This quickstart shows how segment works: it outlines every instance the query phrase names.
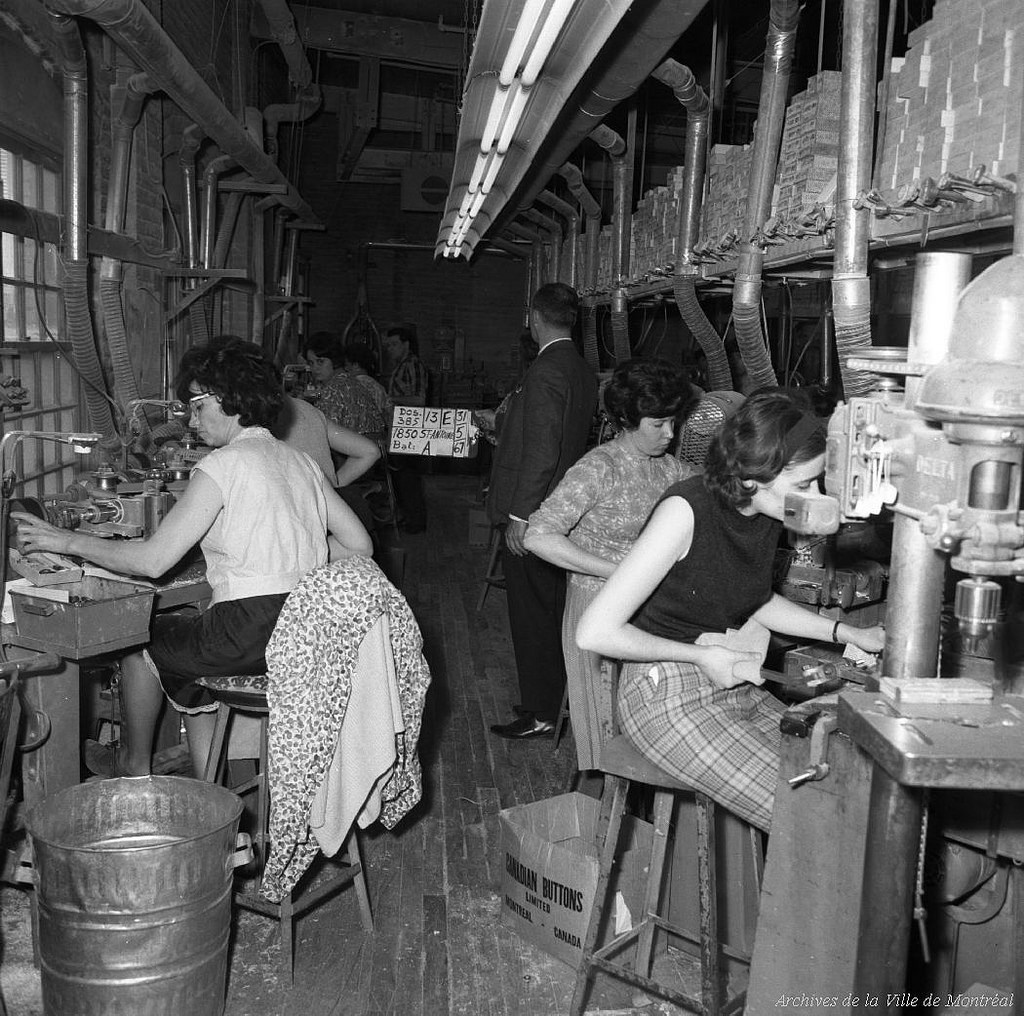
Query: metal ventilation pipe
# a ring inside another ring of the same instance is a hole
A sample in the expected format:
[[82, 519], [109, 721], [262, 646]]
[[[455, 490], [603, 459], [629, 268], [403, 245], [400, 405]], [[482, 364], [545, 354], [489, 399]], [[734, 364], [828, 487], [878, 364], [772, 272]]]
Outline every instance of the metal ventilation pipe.
[[[105, 216], [105, 228], [112, 233], [123, 233], [128, 183], [128, 176], [133, 133], [141, 118], [146, 97], [152, 91], [146, 74], [136, 74], [127, 81], [120, 111], [113, 117], [111, 125], [112, 147]], [[107, 347], [110, 358], [116, 396], [123, 407], [140, 397], [136, 372], [132, 364], [122, 298], [123, 266], [121, 261], [112, 257], [104, 257], [101, 262], [100, 277], [100, 294]], [[139, 413], [144, 435], [148, 430], [145, 414]]]
[[308, 91], [302, 94], [296, 102], [283, 104], [271, 104], [264, 109], [262, 115], [265, 127], [265, 142], [268, 155], [277, 163], [279, 156], [278, 136], [280, 124], [305, 121], [318, 110], [321, 104], [322, 96], [318, 85], [312, 85]]
[[106, 383], [97, 350], [90, 304], [87, 244], [88, 114], [87, 60], [77, 25], [71, 18], [51, 12], [54, 35], [63, 71], [64, 119], [64, 198], [66, 237], [63, 289], [67, 324], [75, 365], [85, 384], [85, 395], [90, 428], [110, 437], [116, 434]]
[[544, 237], [537, 229], [527, 226], [519, 221], [511, 222], [505, 227], [505, 231], [513, 235], [531, 242], [531, 271], [534, 290], [549, 280], [545, 277], [544, 266]]
[[752, 162], [747, 208], [735, 278], [733, 301], [733, 317], [738, 346], [753, 387], [774, 386], [778, 383], [761, 329], [760, 312], [764, 252], [755, 239], [770, 213], [785, 111], [790, 73], [799, 17], [799, 0], [772, 0], [771, 5]]
[[585, 186], [580, 169], [572, 163], [565, 163], [559, 170], [559, 174], [565, 179], [570, 191], [578, 201], [586, 219], [586, 230], [584, 236], [585, 252], [581, 283], [584, 288], [591, 291], [595, 289], [597, 281], [601, 210], [600, 205]]
[[[599, 244], [601, 225], [601, 207], [585, 186], [580, 169], [572, 163], [564, 163], [557, 172], [565, 179], [570, 191], [577, 200], [586, 218], [586, 230], [584, 236], [582, 283], [583, 289], [591, 294], [596, 289], [599, 257]], [[596, 370], [600, 368], [600, 356], [598, 344], [596, 308], [592, 302], [582, 302], [582, 329], [584, 358], [589, 365]]]
[[659, 62], [706, 5], [707, 0], [674, 0], [670, 2], [634, 4], [621, 23], [623, 40], [610, 57], [612, 62], [577, 90], [564, 110], [569, 121], [557, 131], [557, 141], [548, 158], [534, 162], [523, 179], [524, 189], [520, 206], [529, 206], [551, 177], [619, 102], [633, 95]]
[[522, 217], [533, 223], [548, 236], [549, 248], [549, 262], [548, 277], [551, 281], [558, 282], [563, 281], [561, 275], [561, 256], [563, 237], [562, 227], [557, 221], [544, 215], [535, 209], [527, 209], [521, 212]]
[[272, 161], [253, 140], [238, 119], [232, 115], [168, 36], [141, 0], [48, 0], [48, 5], [64, 14], [88, 18], [100, 26], [140, 69], [148, 73], [155, 88], [161, 90], [191, 118], [196, 121], [225, 154], [234, 158], [258, 183], [284, 186], [284, 193], [273, 194], [273, 199], [303, 220], [317, 222], [314, 211]]
[[700, 269], [693, 257], [693, 248], [698, 238], [706, 167], [707, 145], [711, 104], [706, 92], [700, 87], [690, 69], [671, 59], [658, 66], [652, 76], [673, 89], [676, 98], [687, 111], [687, 125], [684, 161], [685, 171], [679, 219], [676, 263], [673, 282], [673, 293], [682, 318], [703, 351], [707, 360], [709, 391], [732, 390], [733, 382], [723, 341], [701, 307], [697, 295], [695, 281]]
[[629, 270], [631, 211], [632, 167], [626, 156], [627, 148], [626, 143], [617, 132], [602, 124], [590, 133], [590, 137], [607, 151], [612, 161], [613, 181], [612, 286], [611, 320], [613, 339], [613, 352], [617, 364], [630, 357], [631, 349], [628, 327], [628, 310], [625, 287], [625, 280]]
[[209, 269], [214, 267], [214, 252], [216, 241], [216, 215], [218, 199], [218, 177], [236, 166], [235, 160], [229, 156], [220, 156], [210, 161], [204, 171], [203, 196], [202, 253], [202, 268]]
[[568, 284], [574, 288], [578, 288], [578, 244], [580, 217], [579, 211], [570, 204], [548, 190], [544, 190], [538, 196], [537, 200], [546, 205], [565, 219], [566, 223], [563, 234], [568, 243], [568, 265], [567, 278]]
[[187, 265], [191, 271], [199, 267], [199, 250], [196, 157], [204, 136], [200, 127], [196, 124], [191, 124], [183, 130], [179, 161], [182, 171], [183, 182], [185, 241]]
[[840, 138], [837, 174], [835, 245], [832, 290], [836, 345], [844, 398], [866, 395], [875, 385], [870, 372], [848, 370], [845, 360], [871, 345], [870, 303], [870, 280], [867, 273], [871, 210], [854, 208], [854, 201], [859, 193], [870, 188], [874, 123], [876, 53], [879, 20], [878, 0], [847, 0], [843, 12], [843, 62], [841, 84]]
[[306, 89], [312, 82], [312, 71], [303, 46], [296, 30], [295, 22], [287, 0], [259, 0], [268, 23], [271, 34], [281, 50], [289, 69], [290, 80], [300, 89]]

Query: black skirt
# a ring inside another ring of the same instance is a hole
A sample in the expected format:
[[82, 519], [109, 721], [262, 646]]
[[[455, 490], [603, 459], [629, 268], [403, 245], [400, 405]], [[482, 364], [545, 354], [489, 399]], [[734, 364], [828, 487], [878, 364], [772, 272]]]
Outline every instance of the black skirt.
[[171, 612], [156, 615], [152, 626], [149, 653], [159, 673], [161, 683], [167, 695], [186, 710], [213, 703], [214, 699], [206, 689], [195, 682], [201, 677], [263, 674], [266, 670], [265, 650], [287, 595], [283, 593], [218, 602], [202, 612]]

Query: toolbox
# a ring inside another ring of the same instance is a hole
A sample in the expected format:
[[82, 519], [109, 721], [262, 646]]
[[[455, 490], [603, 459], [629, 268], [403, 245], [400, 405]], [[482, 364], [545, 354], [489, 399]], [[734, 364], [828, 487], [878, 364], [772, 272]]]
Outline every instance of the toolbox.
[[16, 630], [10, 641], [26, 648], [56, 652], [68, 659], [77, 660], [148, 643], [155, 592], [153, 588], [98, 576], [87, 576], [79, 580], [36, 588], [11, 590]]

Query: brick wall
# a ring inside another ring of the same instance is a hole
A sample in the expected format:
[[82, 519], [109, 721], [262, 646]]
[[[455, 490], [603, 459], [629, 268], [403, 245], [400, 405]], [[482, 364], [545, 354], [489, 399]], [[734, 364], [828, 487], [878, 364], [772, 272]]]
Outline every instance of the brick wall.
[[407, 243], [416, 249], [367, 249], [367, 297], [370, 314], [380, 330], [398, 321], [416, 322], [423, 358], [430, 364], [435, 357], [434, 338], [447, 327], [461, 330], [465, 340], [465, 356], [495, 375], [507, 373], [510, 354], [522, 327], [528, 264], [500, 254], [480, 254], [470, 263], [433, 259], [439, 219], [434, 213], [402, 212], [399, 184], [338, 183], [334, 178], [338, 144], [336, 116], [322, 113], [304, 127], [299, 189], [323, 220], [327, 230], [303, 235], [300, 252], [310, 258], [310, 330], [342, 330], [354, 315], [357, 304], [359, 248], [362, 243]]

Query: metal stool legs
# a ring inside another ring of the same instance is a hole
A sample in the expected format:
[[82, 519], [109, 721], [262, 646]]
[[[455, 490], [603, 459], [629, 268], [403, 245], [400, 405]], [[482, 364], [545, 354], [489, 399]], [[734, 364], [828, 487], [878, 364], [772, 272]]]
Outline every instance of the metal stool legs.
[[[569, 1011], [570, 1016], [582, 1016], [591, 979], [595, 970], [601, 970], [625, 982], [666, 999], [701, 1016], [721, 1016], [741, 998], [722, 1009], [722, 975], [717, 925], [717, 875], [715, 853], [715, 805], [711, 799], [696, 792], [698, 834], [698, 862], [700, 889], [700, 922], [701, 992], [699, 998], [671, 989], [650, 977], [655, 931], [660, 929], [691, 940], [693, 936], [660, 916], [661, 889], [670, 829], [676, 798], [676, 791], [654, 787], [654, 833], [641, 920], [634, 928], [600, 948], [596, 947], [609, 895], [609, 882], [614, 863], [630, 779], [606, 772], [606, 786], [599, 827], [599, 836], [603, 837], [595, 902], [583, 945], [583, 954]], [[634, 966], [610, 957], [623, 951], [634, 939], [637, 944]]]

